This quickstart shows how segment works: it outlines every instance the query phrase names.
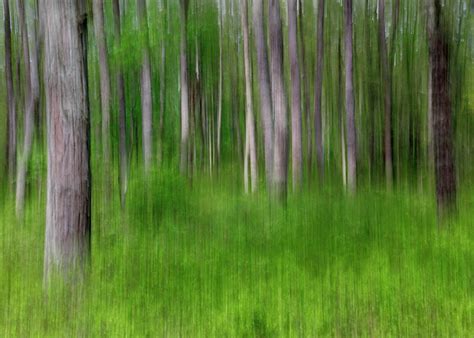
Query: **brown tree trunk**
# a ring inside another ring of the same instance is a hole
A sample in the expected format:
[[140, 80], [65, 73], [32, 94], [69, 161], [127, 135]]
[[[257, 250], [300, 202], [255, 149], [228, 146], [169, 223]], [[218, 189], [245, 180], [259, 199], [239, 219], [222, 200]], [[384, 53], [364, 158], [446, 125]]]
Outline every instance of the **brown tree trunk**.
[[143, 152], [145, 171], [148, 172], [150, 170], [152, 158], [152, 104], [151, 73], [150, 54], [148, 32], [146, 1], [144, 0], [137, 0], [137, 5], [138, 19], [142, 30], [144, 30], [146, 36], [145, 41], [145, 45], [143, 49], [142, 56], [141, 83], [141, 97], [142, 119], [142, 140]]
[[[119, 112], [118, 113], [119, 137], [119, 174], [120, 198], [122, 209], [125, 205], [125, 199], [128, 183], [128, 165], [127, 142], [126, 119], [126, 106], [125, 85], [122, 64], [119, 62], [117, 69], [116, 80], [118, 103]], [[115, 37], [117, 45], [121, 45], [121, 26], [120, 7], [119, 0], [113, 0], [114, 30]]]
[[13, 80], [12, 57], [11, 29], [10, 16], [9, 0], [3, 0], [4, 10], [4, 30], [5, 38], [4, 36], [5, 58], [5, 75], [7, 95], [7, 175], [9, 179], [9, 185], [11, 189], [13, 185], [16, 165], [16, 136], [17, 120], [15, 102], [15, 96]]
[[181, 130], [180, 153], [180, 170], [183, 175], [187, 172], [188, 162], [189, 125], [189, 105], [188, 82], [187, 45], [187, 22], [188, 0], [180, 0], [181, 35], [180, 42], [180, 76], [181, 98]]
[[[38, 106], [39, 98], [39, 87], [35, 84], [34, 89], [32, 79], [33, 79], [30, 58], [30, 53], [27, 24], [26, 19], [24, 0], [18, 0], [19, 19], [20, 31], [21, 29], [23, 57], [25, 77], [25, 100], [24, 131], [23, 150], [19, 157], [18, 166], [16, 192], [16, 212], [17, 216], [21, 216], [23, 213], [25, 201], [26, 180], [28, 164], [32, 149], [34, 126], [34, 116]], [[36, 73], [36, 75], [36, 81], [38, 78]]]
[[292, 128], [292, 177], [293, 191], [297, 191], [301, 188], [302, 178], [302, 129], [301, 106], [301, 87], [300, 68], [298, 55], [297, 20], [297, 0], [288, 0], [288, 35], [291, 79], [292, 87], [291, 114]]
[[385, 162], [386, 184], [388, 189], [391, 189], [393, 180], [393, 171], [392, 148], [392, 122], [391, 124], [392, 115], [391, 79], [387, 53], [387, 44], [385, 34], [385, 0], [378, 0], [379, 14], [379, 36], [380, 56], [380, 60], [382, 75], [382, 83], [384, 95], [384, 144]]
[[264, 141], [265, 168], [267, 187], [269, 190], [272, 186], [273, 158], [273, 145], [274, 139], [273, 114], [270, 79], [268, 61], [268, 54], [264, 28], [263, 1], [259, 0], [253, 2], [253, 13], [254, 33], [257, 58], [260, 94], [260, 100], [261, 116]]
[[41, 0], [45, 32], [45, 83], [48, 129], [48, 161], [46, 227], [44, 263], [44, 276], [46, 284], [55, 270], [69, 277], [71, 272], [80, 272], [74, 278], [81, 278], [90, 254], [91, 214], [91, 183], [89, 137], [89, 113], [87, 71], [87, 21], [85, 0]]
[[448, 34], [442, 16], [442, 6], [440, 0], [430, 0], [429, 48], [431, 79], [432, 77], [432, 116], [433, 140], [435, 168], [436, 193], [438, 209], [438, 213], [440, 217], [444, 216], [456, 207], [456, 186], [452, 122], [452, 110], [449, 89], [449, 53]]
[[324, 0], [318, 0], [317, 34], [317, 52], [316, 71], [315, 94], [315, 136], [316, 156], [318, 167], [318, 173], [321, 179], [324, 175], [324, 156], [323, 139], [322, 116], [321, 108], [322, 106], [322, 95], [323, 73], [324, 51]]
[[351, 193], [355, 193], [356, 189], [357, 171], [356, 169], [357, 165], [356, 160], [357, 145], [356, 136], [355, 113], [353, 78], [353, 36], [352, 13], [352, 0], [344, 0], [345, 32], [345, 83], [346, 117], [346, 130], [347, 136], [346, 140], [347, 144], [347, 181], [348, 187]]
[[93, 9], [94, 27], [96, 42], [98, 50], [100, 81], [100, 92], [102, 121], [102, 141], [103, 155], [104, 183], [106, 191], [110, 192], [110, 170], [111, 154], [110, 115], [111, 96], [110, 91], [110, 79], [109, 66], [107, 54], [107, 46], [104, 28], [104, 9], [103, 0], [93, 0]]
[[281, 201], [285, 201], [287, 194], [288, 156], [288, 131], [287, 108], [287, 101], [284, 83], [283, 62], [283, 45], [282, 26], [279, 0], [269, 0], [269, 15], [271, 63], [272, 94], [275, 118], [274, 141], [274, 158], [273, 181], [273, 188], [275, 196]]
[[[250, 160], [251, 191], [254, 192], [257, 190], [258, 180], [257, 158], [254, 115], [253, 112], [252, 86], [251, 65], [250, 58], [248, 24], [248, 9], [247, 0], [241, 0], [241, 23], [243, 35], [244, 64], [245, 82], [246, 113], [246, 141], [245, 162], [248, 162], [247, 156]], [[248, 169], [246, 164], [244, 169], [245, 181], [247, 180], [247, 176], [245, 173]], [[248, 192], [248, 183], [246, 186], [246, 192]]]

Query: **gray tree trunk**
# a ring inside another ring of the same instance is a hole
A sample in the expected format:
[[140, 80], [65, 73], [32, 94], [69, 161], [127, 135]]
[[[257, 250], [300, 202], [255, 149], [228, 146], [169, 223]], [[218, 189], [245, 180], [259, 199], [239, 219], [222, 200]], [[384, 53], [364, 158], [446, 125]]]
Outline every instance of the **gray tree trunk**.
[[[87, 71], [87, 21], [85, 0], [41, 0], [42, 16], [45, 32], [45, 84], [47, 115], [48, 157], [46, 224], [44, 264], [44, 283], [48, 283], [53, 272], [57, 271], [69, 277], [71, 272], [84, 272], [90, 253], [91, 215], [91, 185], [89, 135], [89, 113]], [[83, 274], [73, 276], [80, 278]]]
[[271, 61], [272, 94], [275, 118], [274, 141], [274, 158], [273, 181], [273, 188], [275, 196], [281, 201], [285, 201], [287, 194], [288, 156], [288, 130], [287, 107], [287, 101], [284, 83], [283, 60], [283, 44], [282, 25], [279, 0], [269, 0], [269, 21]]
[[435, 168], [436, 193], [438, 209], [438, 213], [441, 219], [456, 207], [456, 185], [452, 123], [452, 110], [449, 89], [449, 44], [448, 40], [449, 36], [442, 17], [442, 6], [440, 0], [430, 0], [429, 49], [431, 78], [432, 80], [432, 117], [433, 141]]
[[103, 149], [104, 181], [107, 190], [109, 191], [110, 183], [111, 139], [110, 130], [110, 109], [111, 103], [110, 76], [108, 59], [107, 54], [107, 46], [104, 28], [104, 9], [103, 0], [93, 0], [93, 10], [94, 28], [99, 60], [100, 84], [101, 114], [102, 112], [102, 145]]
[[145, 0], [137, 0], [137, 7], [138, 19], [141, 27], [145, 32], [146, 37], [145, 41], [145, 45], [142, 52], [141, 86], [141, 97], [142, 119], [142, 140], [143, 152], [145, 171], [148, 172], [150, 170], [152, 158], [152, 99], [151, 76], [151, 72], [150, 55], [148, 33], [146, 2]]
[[7, 95], [7, 169], [10, 189], [13, 185], [16, 165], [16, 125], [17, 118], [16, 114], [15, 97], [13, 79], [12, 56], [11, 28], [9, 0], [3, 0], [4, 12], [4, 30], [5, 38], [4, 36], [5, 60], [5, 75]]
[[288, 38], [289, 46], [290, 68], [292, 88], [291, 113], [292, 129], [292, 177], [293, 191], [297, 191], [301, 188], [302, 178], [302, 128], [301, 105], [301, 89], [300, 68], [298, 54], [297, 19], [297, 0], [288, 0]]
[[323, 74], [324, 50], [324, 0], [319, 0], [318, 3], [317, 32], [317, 53], [316, 70], [315, 93], [315, 138], [316, 154], [318, 169], [318, 173], [321, 179], [324, 175], [324, 156], [323, 139], [322, 116], [322, 96]]
[[[125, 199], [128, 183], [128, 162], [127, 141], [126, 118], [126, 106], [125, 85], [122, 65], [119, 62], [116, 78], [117, 91], [119, 112], [118, 113], [119, 137], [119, 175], [120, 197], [122, 209], [125, 205]], [[119, 0], [113, 0], [114, 30], [116, 42], [119, 46], [121, 43], [121, 26], [120, 7]]]
[[162, 11], [163, 17], [163, 35], [161, 49], [160, 79], [160, 111], [158, 133], [158, 144], [157, 155], [159, 163], [161, 163], [163, 155], [163, 147], [164, 117], [166, 105], [166, 41], [168, 37], [169, 30], [168, 21], [168, 0], [163, 0], [163, 6]]
[[[257, 156], [255, 130], [255, 124], [253, 110], [252, 87], [252, 82], [251, 67], [249, 45], [248, 18], [248, 9], [247, 0], [241, 0], [241, 23], [243, 35], [244, 66], [245, 80], [246, 115], [246, 140], [245, 163], [249, 157], [250, 161], [251, 192], [257, 191], [258, 179]], [[244, 174], [247, 169], [247, 165], [245, 165]], [[248, 184], [246, 187], [246, 192], [248, 192]], [[247, 175], [245, 175], [245, 180], [247, 180]]]
[[223, 95], [223, 21], [222, 17], [223, 15], [222, 10], [223, 12], [222, 4], [221, 0], [218, 0], [218, 9], [219, 23], [218, 21], [219, 29], [219, 76], [218, 99], [218, 103], [217, 126], [217, 160], [220, 164], [221, 152], [221, 133], [222, 117]]
[[180, 0], [181, 33], [180, 44], [180, 77], [181, 99], [181, 130], [180, 153], [180, 170], [183, 175], [187, 172], [188, 162], [189, 125], [189, 99], [188, 80], [187, 47], [187, 22], [188, 0]]
[[391, 79], [387, 51], [387, 45], [385, 33], [385, 0], [378, 0], [379, 14], [379, 34], [380, 56], [380, 61], [382, 72], [382, 83], [384, 94], [384, 146], [385, 162], [386, 184], [388, 189], [391, 189], [393, 180], [393, 171], [392, 148], [392, 108], [391, 85]]
[[353, 78], [353, 36], [352, 13], [353, 8], [352, 4], [352, 0], [344, 0], [345, 32], [345, 82], [346, 118], [346, 131], [347, 135], [346, 139], [347, 145], [347, 182], [350, 193], [355, 193], [357, 181], [356, 159], [357, 145], [356, 136], [355, 113]]
[[267, 187], [269, 190], [273, 183], [272, 175], [273, 169], [273, 152], [274, 132], [273, 113], [270, 81], [267, 46], [264, 28], [263, 0], [253, 1], [253, 13], [254, 33], [257, 58], [260, 94], [260, 100], [261, 116], [264, 141], [265, 168]]
[[30, 57], [29, 38], [25, 10], [24, 0], [18, 0], [19, 22], [22, 39], [22, 45], [25, 79], [25, 103], [24, 126], [24, 135], [22, 152], [19, 157], [18, 166], [16, 192], [16, 212], [17, 216], [21, 216], [23, 213], [25, 201], [26, 180], [28, 164], [32, 149], [34, 126], [34, 118], [35, 112], [38, 106], [39, 98], [39, 86], [36, 81], [34, 87], [32, 80], [34, 78], [38, 79], [37, 74], [32, 77], [32, 70]]

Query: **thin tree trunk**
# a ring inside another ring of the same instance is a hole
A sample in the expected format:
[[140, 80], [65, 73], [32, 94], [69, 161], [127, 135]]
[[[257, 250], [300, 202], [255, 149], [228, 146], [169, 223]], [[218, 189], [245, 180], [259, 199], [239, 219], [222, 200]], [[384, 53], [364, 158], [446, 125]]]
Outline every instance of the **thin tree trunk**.
[[324, 50], [324, 0], [318, 0], [318, 7], [317, 30], [317, 52], [316, 71], [315, 94], [315, 136], [316, 156], [317, 160], [319, 177], [322, 178], [324, 175], [324, 156], [323, 139], [322, 116], [321, 108], [322, 106], [322, 96], [323, 74]]
[[223, 94], [223, 25], [222, 12], [223, 10], [221, 0], [218, 0], [219, 22], [219, 78], [218, 99], [218, 103], [217, 126], [217, 158], [218, 164], [220, 163], [221, 153], [221, 132], [222, 116]]
[[[47, 187], [46, 226], [44, 264], [44, 283], [48, 283], [53, 272], [57, 271], [68, 277], [82, 278], [90, 255], [91, 207], [90, 135], [87, 71], [87, 21], [85, 0], [41, 0], [45, 32], [45, 81], [48, 128], [48, 164]], [[78, 272], [79, 275], [70, 276], [71, 272]]]
[[382, 83], [384, 94], [384, 142], [385, 164], [386, 183], [388, 189], [392, 189], [393, 175], [392, 144], [392, 111], [391, 80], [387, 52], [387, 44], [385, 34], [385, 0], [378, 0], [379, 14], [379, 34], [380, 56], [380, 61], [382, 73]]
[[5, 75], [7, 95], [7, 175], [9, 179], [9, 188], [13, 186], [16, 164], [16, 137], [17, 120], [15, 102], [15, 96], [13, 80], [12, 57], [11, 29], [10, 16], [9, 0], [3, 0], [4, 10], [4, 30], [5, 38], [4, 36], [5, 58]]
[[244, 64], [245, 82], [246, 112], [246, 161], [249, 155], [250, 162], [251, 191], [254, 192], [257, 190], [258, 179], [257, 158], [256, 148], [255, 125], [253, 110], [252, 87], [251, 65], [250, 58], [249, 43], [248, 20], [248, 9], [247, 0], [241, 0], [241, 23], [243, 35]]
[[264, 25], [263, 4], [263, 0], [253, 1], [253, 13], [254, 33], [257, 56], [258, 72], [259, 77], [260, 99], [261, 117], [264, 141], [265, 168], [267, 188], [270, 189], [273, 181], [272, 177], [273, 167], [273, 147], [274, 137], [273, 114], [271, 90], [269, 70], [267, 45], [265, 36]]
[[39, 88], [32, 89], [32, 69], [30, 66], [30, 54], [28, 34], [24, 2], [24, 0], [18, 0], [19, 20], [22, 38], [22, 43], [23, 57], [25, 76], [25, 100], [24, 129], [23, 149], [19, 158], [16, 191], [16, 212], [17, 216], [21, 216], [23, 213], [25, 201], [26, 180], [28, 164], [32, 149], [34, 126], [34, 117], [39, 101]]
[[347, 161], [346, 148], [345, 131], [345, 127], [342, 100], [343, 102], [343, 86], [342, 73], [343, 75], [342, 66], [342, 52], [341, 43], [342, 37], [339, 32], [338, 41], [338, 99], [337, 101], [339, 117], [340, 134], [341, 152], [341, 164], [343, 185], [345, 189], [347, 185]]
[[442, 6], [440, 0], [430, 0], [430, 16], [429, 46], [430, 64], [430, 68], [432, 76], [432, 108], [433, 140], [435, 168], [436, 193], [438, 209], [438, 214], [442, 218], [456, 207], [456, 185], [453, 142], [452, 119], [452, 110], [449, 89], [449, 52], [448, 33], [442, 19]]
[[168, 7], [167, 0], [163, 0], [163, 35], [161, 49], [160, 81], [160, 114], [159, 118], [158, 141], [158, 148], [157, 152], [159, 164], [162, 162], [163, 154], [163, 146], [164, 138], [163, 134], [164, 128], [164, 117], [166, 105], [166, 42], [168, 35], [168, 12], [167, 14]]
[[[126, 106], [125, 85], [122, 65], [120, 60], [117, 68], [116, 81], [119, 111], [118, 114], [119, 136], [119, 177], [120, 193], [121, 207], [124, 208], [125, 204], [125, 199], [128, 183], [128, 165], [127, 142], [126, 117]], [[121, 26], [120, 7], [119, 0], [113, 0], [114, 30], [117, 45], [121, 45]]]
[[180, 50], [180, 75], [181, 97], [181, 131], [180, 154], [180, 170], [183, 175], [187, 172], [188, 160], [189, 127], [189, 105], [188, 82], [187, 45], [187, 22], [188, 0], [180, 0], [181, 29]]
[[297, 20], [297, 0], [288, 0], [288, 35], [291, 79], [292, 87], [291, 113], [292, 131], [292, 177], [293, 191], [297, 191], [301, 188], [302, 178], [302, 131], [301, 108], [301, 87], [300, 68], [298, 55]]
[[355, 117], [354, 89], [353, 84], [353, 36], [352, 13], [352, 0], [344, 0], [345, 28], [345, 91], [346, 109], [347, 157], [347, 164], [348, 168], [347, 177], [347, 181], [348, 187], [351, 193], [355, 193], [356, 189], [357, 171], [356, 155], [357, 149]]
[[107, 46], [104, 28], [104, 8], [103, 0], [93, 0], [93, 10], [94, 28], [99, 60], [100, 84], [101, 114], [102, 112], [102, 138], [103, 158], [104, 180], [105, 190], [110, 192], [110, 166], [111, 156], [110, 119], [110, 105], [111, 100], [110, 95], [110, 76], [108, 59], [107, 54]]
[[142, 30], [144, 30], [146, 36], [145, 41], [145, 45], [143, 49], [142, 56], [141, 83], [141, 97], [142, 119], [142, 137], [144, 164], [146, 173], [150, 170], [152, 157], [152, 103], [151, 80], [151, 73], [150, 54], [148, 32], [146, 1], [144, 0], [137, 0], [137, 9], [139, 22]]
[[269, 7], [270, 44], [271, 54], [271, 64], [272, 94], [275, 118], [274, 141], [274, 158], [273, 181], [273, 187], [275, 196], [281, 201], [285, 201], [287, 194], [288, 156], [288, 131], [287, 108], [287, 101], [284, 83], [283, 62], [283, 46], [282, 25], [279, 0], [269, 0]]

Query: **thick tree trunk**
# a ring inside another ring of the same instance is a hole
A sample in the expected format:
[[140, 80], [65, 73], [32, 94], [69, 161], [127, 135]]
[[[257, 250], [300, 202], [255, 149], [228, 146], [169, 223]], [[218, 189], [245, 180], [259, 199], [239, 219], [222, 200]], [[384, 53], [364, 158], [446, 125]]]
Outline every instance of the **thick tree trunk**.
[[[28, 164], [32, 149], [34, 126], [34, 118], [35, 112], [38, 106], [39, 98], [39, 84], [37, 88], [36, 82], [33, 90], [31, 61], [30, 60], [30, 52], [24, 0], [18, 0], [19, 19], [20, 31], [21, 29], [23, 57], [25, 77], [25, 103], [24, 126], [24, 132], [23, 149], [18, 162], [18, 166], [16, 192], [16, 212], [17, 216], [21, 216], [24, 209], [25, 200], [26, 180]], [[38, 78], [37, 73], [36, 76], [36, 81]]]
[[96, 42], [98, 50], [100, 81], [100, 92], [102, 121], [102, 139], [103, 157], [104, 179], [105, 190], [110, 192], [110, 173], [111, 151], [110, 118], [111, 95], [110, 90], [110, 76], [108, 59], [107, 54], [107, 46], [104, 28], [104, 8], [103, 0], [93, 0], [93, 9], [94, 27]]
[[435, 169], [436, 193], [439, 217], [443, 217], [455, 208], [456, 204], [456, 186], [452, 123], [452, 110], [449, 89], [449, 55], [448, 34], [444, 25], [442, 15], [442, 6], [440, 0], [430, 0], [430, 15], [429, 48], [431, 77], [432, 79], [432, 120]]
[[297, 0], [288, 0], [288, 34], [289, 48], [290, 66], [292, 89], [291, 111], [292, 131], [292, 177], [293, 191], [297, 191], [301, 188], [302, 178], [302, 129], [301, 106], [301, 87], [300, 68], [298, 55], [297, 18]]
[[180, 170], [183, 175], [187, 172], [188, 162], [189, 125], [189, 105], [188, 82], [187, 45], [187, 22], [188, 0], [180, 0], [181, 33], [180, 44], [180, 76], [181, 98], [181, 130], [180, 153]]
[[87, 71], [87, 21], [85, 0], [41, 0], [45, 32], [45, 83], [48, 129], [48, 161], [46, 227], [44, 265], [44, 276], [46, 284], [55, 270], [69, 277], [71, 272], [80, 272], [70, 277], [81, 278], [90, 254], [91, 214], [91, 183], [89, 137], [89, 113]]
[[353, 84], [353, 36], [352, 13], [352, 0], [344, 0], [345, 32], [345, 82], [346, 118], [346, 130], [347, 136], [346, 140], [347, 144], [347, 180], [348, 188], [352, 194], [356, 191], [357, 170], [356, 169], [357, 163], [356, 155], [357, 149], [355, 117], [354, 89]]
[[10, 16], [9, 0], [3, 0], [4, 10], [4, 30], [5, 38], [4, 36], [5, 58], [5, 75], [7, 95], [7, 164], [7, 173], [9, 180], [9, 187], [13, 186], [16, 164], [16, 136], [17, 120], [15, 102], [15, 96], [13, 80], [12, 57], [11, 27]]
[[273, 113], [268, 58], [267, 46], [264, 28], [263, 1], [262, 0], [253, 1], [253, 13], [254, 33], [257, 58], [260, 94], [260, 99], [261, 117], [264, 141], [265, 168], [267, 187], [269, 190], [273, 183], [272, 177], [273, 167], [273, 146], [274, 138]]
[[324, 175], [324, 156], [323, 139], [322, 116], [321, 108], [322, 106], [322, 95], [323, 73], [324, 49], [324, 0], [318, 0], [317, 34], [317, 53], [316, 70], [315, 93], [315, 136], [316, 156], [318, 167], [318, 173], [321, 179]]
[[141, 83], [141, 98], [142, 120], [142, 142], [145, 171], [148, 172], [151, 166], [152, 156], [152, 105], [151, 72], [150, 55], [148, 33], [146, 2], [145, 0], [137, 0], [137, 9], [139, 22], [141, 27], [145, 32], [146, 37], [145, 40], [145, 45], [143, 49], [142, 56]]
[[[246, 113], [246, 140], [245, 163], [249, 157], [250, 161], [251, 192], [255, 192], [257, 190], [258, 180], [257, 157], [254, 116], [253, 111], [252, 86], [251, 65], [250, 58], [248, 24], [248, 9], [247, 0], [241, 0], [241, 23], [243, 35], [244, 64], [245, 82]], [[247, 165], [245, 165], [244, 174], [247, 169]], [[246, 188], [246, 192], [248, 192], [248, 185]]]
[[269, 15], [271, 63], [272, 94], [275, 118], [274, 141], [274, 158], [273, 181], [273, 188], [275, 196], [281, 201], [285, 201], [287, 193], [288, 157], [288, 131], [287, 108], [287, 101], [284, 83], [283, 62], [283, 45], [282, 26], [279, 0], [269, 0]]
[[391, 190], [393, 178], [392, 142], [392, 108], [391, 85], [391, 80], [387, 52], [387, 44], [385, 34], [385, 0], [378, 0], [379, 14], [379, 35], [380, 57], [380, 62], [382, 74], [382, 83], [384, 95], [384, 143], [385, 165], [386, 180], [387, 188]]
[[[117, 69], [116, 80], [118, 103], [119, 146], [119, 174], [120, 198], [122, 209], [125, 205], [125, 199], [128, 183], [128, 165], [127, 142], [126, 119], [126, 106], [125, 85], [122, 64], [119, 62]], [[115, 37], [117, 45], [121, 45], [121, 26], [120, 7], [119, 0], [113, 0], [114, 30]]]

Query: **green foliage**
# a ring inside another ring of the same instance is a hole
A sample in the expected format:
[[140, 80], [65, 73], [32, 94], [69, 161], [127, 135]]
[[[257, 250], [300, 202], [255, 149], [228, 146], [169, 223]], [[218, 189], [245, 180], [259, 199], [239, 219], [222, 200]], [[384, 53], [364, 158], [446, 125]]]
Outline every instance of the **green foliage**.
[[434, 206], [430, 195], [406, 191], [390, 194], [372, 190], [362, 191], [356, 198], [348, 198], [340, 191], [329, 189], [317, 195], [306, 190], [301, 196], [291, 196], [286, 209], [275, 208], [263, 194], [250, 197], [235, 192], [233, 169], [229, 168], [214, 185], [203, 178], [194, 181], [192, 187], [170, 169], [157, 172], [146, 182], [137, 171], [130, 185], [126, 210], [121, 212], [116, 201], [107, 208], [100, 204], [103, 199], [97, 189], [94, 193], [94, 226], [91, 274], [82, 287], [57, 284], [46, 295], [42, 287], [42, 267], [44, 220], [44, 202], [28, 205], [24, 222], [20, 224], [15, 220], [11, 201], [0, 212], [0, 336], [192, 336], [196, 337], [251, 336], [263, 337], [276, 336], [468, 336], [473, 330], [473, 292], [474, 238], [472, 219], [474, 201], [472, 191], [463, 191], [461, 197], [462, 211], [451, 228], [441, 231], [436, 227]]

